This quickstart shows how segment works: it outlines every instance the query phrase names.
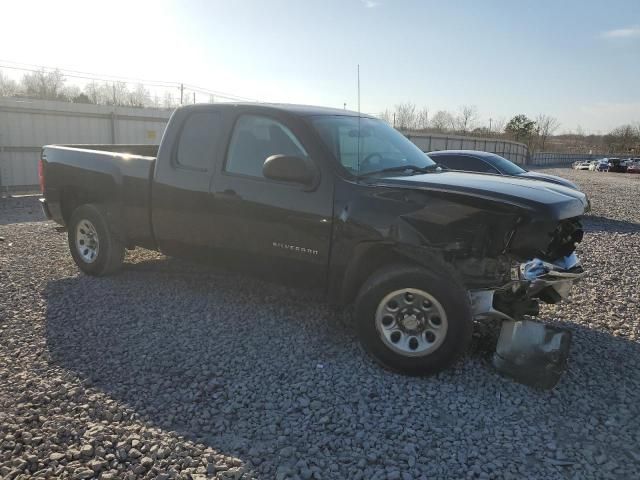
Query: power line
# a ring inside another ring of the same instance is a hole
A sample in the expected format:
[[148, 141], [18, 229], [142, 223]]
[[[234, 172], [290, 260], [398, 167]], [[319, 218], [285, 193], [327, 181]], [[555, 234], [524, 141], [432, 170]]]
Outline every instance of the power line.
[[[11, 68], [19, 70], [36, 71], [44, 70], [49, 72], [54, 71], [59, 71], [67, 76], [77, 76], [78, 78], [93, 79], [105, 81], [123, 81], [129, 83], [136, 83], [157, 84], [157, 86], [179, 86], [179, 82], [171, 82], [159, 80], [152, 80], [106, 74], [100, 74], [88, 72], [69, 69], [63, 69], [59, 68], [33, 64], [23, 63], [0, 59], [0, 66], [7, 68]], [[12, 65], [6, 65], [7, 63]]]
[[163, 88], [171, 88], [180, 89], [186, 87], [190, 90], [199, 93], [211, 95], [228, 100], [261, 102], [259, 100], [219, 91], [184, 83], [142, 79], [93, 73], [73, 70], [62, 69], [38, 65], [14, 62], [0, 59], [0, 68], [22, 71], [37, 72], [43, 70], [48, 73], [58, 71], [66, 77], [87, 80], [107, 82], [111, 82], [120, 81], [126, 83], [140, 83], [146, 86], [151, 86]]

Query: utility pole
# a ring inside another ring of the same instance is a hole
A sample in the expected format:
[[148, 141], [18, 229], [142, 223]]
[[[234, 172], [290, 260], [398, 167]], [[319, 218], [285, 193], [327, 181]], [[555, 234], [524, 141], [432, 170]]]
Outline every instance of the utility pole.
[[343, 109], [346, 110], [346, 103], [347, 102], [343, 103]]
[[492, 118], [489, 118], [489, 131], [491, 134], [492, 130]]
[[114, 107], [116, 104], [116, 90], [115, 83], [112, 84], [113, 103]]
[[193, 102], [195, 105], [196, 101], [196, 93], [194, 90], [193, 95]]
[[393, 116], [393, 126], [395, 129], [396, 123], [396, 114], [394, 111]]
[[184, 86], [181, 82], [180, 89], [180, 105], [183, 105], [184, 87]]

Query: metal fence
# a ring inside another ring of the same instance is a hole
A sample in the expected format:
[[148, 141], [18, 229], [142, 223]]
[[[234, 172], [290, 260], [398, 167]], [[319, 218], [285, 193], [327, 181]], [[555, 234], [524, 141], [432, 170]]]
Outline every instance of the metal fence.
[[105, 144], [121, 143], [132, 144], [158, 144], [173, 110], [161, 109], [119, 107], [68, 103], [64, 102], [10, 98], [0, 98], [0, 191], [28, 189], [38, 185], [37, 165], [40, 151], [43, 145], [54, 143], [59, 144], [82, 143]]
[[422, 150], [426, 152], [440, 150], [462, 149], [469, 150], [478, 150], [495, 153], [508, 159], [517, 164], [524, 165], [528, 163], [529, 153], [528, 147], [524, 144], [501, 139], [491, 138], [484, 138], [464, 136], [431, 133], [413, 132], [403, 132], [408, 138]]

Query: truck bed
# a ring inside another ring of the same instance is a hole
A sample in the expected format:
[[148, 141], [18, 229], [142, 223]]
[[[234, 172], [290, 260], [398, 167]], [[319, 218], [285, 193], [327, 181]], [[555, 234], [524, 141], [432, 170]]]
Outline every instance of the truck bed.
[[[100, 145], [79, 144], [75, 145], [50, 145], [43, 147], [42, 157], [47, 204], [52, 219], [65, 226], [74, 207], [82, 203], [83, 197], [103, 199], [114, 209], [123, 221], [119, 227], [128, 244], [154, 247], [154, 242], [150, 222], [150, 198], [151, 178], [158, 149], [158, 145]], [[113, 204], [115, 198], [117, 203]]]

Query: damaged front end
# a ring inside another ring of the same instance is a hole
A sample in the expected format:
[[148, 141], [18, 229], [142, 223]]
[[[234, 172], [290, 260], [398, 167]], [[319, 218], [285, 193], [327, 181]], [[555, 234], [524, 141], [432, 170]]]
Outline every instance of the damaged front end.
[[[512, 264], [509, 281], [499, 288], [470, 290], [472, 309], [476, 320], [493, 319], [502, 320], [502, 327], [493, 363], [497, 370], [523, 383], [542, 388], [551, 388], [557, 384], [565, 367], [569, 352], [571, 337], [570, 331], [538, 322], [530, 318], [538, 315], [540, 302], [553, 304], [567, 298], [574, 284], [584, 276], [585, 272], [575, 252], [576, 244], [582, 240], [582, 230], [578, 219], [571, 219], [561, 223], [551, 235], [552, 239], [547, 248], [542, 250], [544, 258], [536, 257]], [[559, 255], [553, 260], [549, 260], [550, 255]]]

